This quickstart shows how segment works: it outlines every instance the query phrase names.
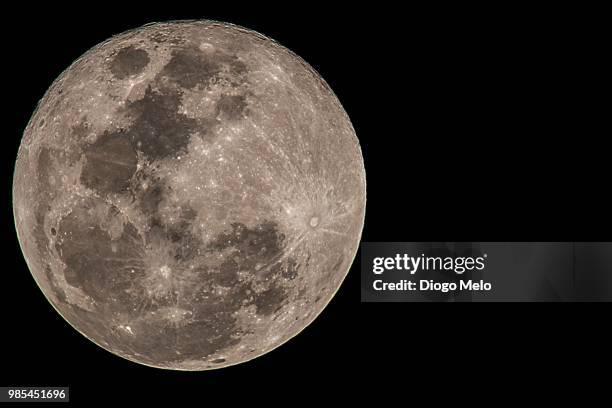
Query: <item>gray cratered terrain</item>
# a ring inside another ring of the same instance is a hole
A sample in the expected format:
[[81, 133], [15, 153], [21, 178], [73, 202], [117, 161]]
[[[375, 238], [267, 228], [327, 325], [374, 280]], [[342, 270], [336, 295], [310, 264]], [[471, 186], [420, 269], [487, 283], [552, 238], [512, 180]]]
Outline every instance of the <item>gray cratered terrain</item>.
[[348, 118], [332, 91], [314, 70], [297, 56], [263, 35], [235, 26], [205, 20], [151, 24], [117, 36], [87, 52], [59, 77], [45, 95], [27, 127], [19, 151], [14, 178], [14, 212], [20, 242], [30, 270], [47, 298], [69, 323], [93, 342], [124, 358], [155, 367], [186, 370], [204, 370], [243, 362], [272, 350], [301, 331], [322, 311], [342, 282], [354, 258], [362, 231], [365, 203], [365, 173], [358, 141]]

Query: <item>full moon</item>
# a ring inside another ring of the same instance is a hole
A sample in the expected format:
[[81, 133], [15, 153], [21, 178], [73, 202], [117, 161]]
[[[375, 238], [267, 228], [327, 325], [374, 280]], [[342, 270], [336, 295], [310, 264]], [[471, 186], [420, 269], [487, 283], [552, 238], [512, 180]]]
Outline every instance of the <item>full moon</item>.
[[365, 215], [365, 172], [360, 147], [350, 120], [327, 83], [302, 59], [264, 35], [233, 25], [209, 21], [184, 21], [151, 24], [117, 35], [89, 50], [60, 75], [43, 97], [23, 134], [13, 178], [13, 209], [20, 244], [31, 273], [49, 302], [75, 329], [101, 347], [121, 357], [153, 367], [182, 370], [205, 370], [241, 363], [271, 351], [303, 330], [325, 308], [345, 278], [358, 248]]

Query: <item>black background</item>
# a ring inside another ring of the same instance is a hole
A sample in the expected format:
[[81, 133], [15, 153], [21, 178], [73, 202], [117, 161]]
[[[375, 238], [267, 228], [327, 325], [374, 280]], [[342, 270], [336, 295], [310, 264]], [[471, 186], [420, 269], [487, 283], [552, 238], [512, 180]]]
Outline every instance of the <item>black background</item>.
[[402, 9], [381, 4], [367, 6], [347, 5], [341, 10], [331, 10], [331, 4], [231, 5], [221, 12], [209, 5], [193, 7], [172, 3], [157, 9], [150, 5], [128, 10], [125, 5], [83, 4], [76, 8], [44, 10], [32, 5], [6, 12], [2, 28], [4, 124], [3, 145], [3, 259], [0, 385], [68, 385], [74, 402], [157, 401], [192, 398], [203, 405], [218, 397], [233, 405], [238, 399], [282, 402], [281, 391], [294, 400], [325, 400], [324, 392], [362, 397], [411, 399], [433, 387], [466, 381], [472, 396], [490, 389], [503, 374], [518, 373], [504, 388], [545, 390], [543, 380], [565, 381], [595, 373], [588, 365], [610, 369], [609, 305], [532, 305], [359, 304], [359, 264], [358, 257], [341, 289], [321, 316], [298, 336], [275, 351], [250, 362], [218, 371], [187, 373], [160, 370], [137, 365], [106, 352], [77, 333], [50, 307], [29, 273], [18, 246], [12, 221], [10, 189], [13, 167], [21, 135], [37, 103], [54, 79], [75, 59], [96, 44], [119, 32], [153, 21], [206, 18], [238, 24], [272, 37], [308, 61], [327, 81], [347, 110], [361, 143], [366, 167], [368, 199], [363, 241], [611, 241], [609, 125], [605, 131], [598, 122], [609, 110], [600, 98], [608, 98], [599, 75], [608, 48], [598, 46], [603, 27], [593, 17], [597, 12], [583, 14], [568, 8], [525, 9], [436, 6]]

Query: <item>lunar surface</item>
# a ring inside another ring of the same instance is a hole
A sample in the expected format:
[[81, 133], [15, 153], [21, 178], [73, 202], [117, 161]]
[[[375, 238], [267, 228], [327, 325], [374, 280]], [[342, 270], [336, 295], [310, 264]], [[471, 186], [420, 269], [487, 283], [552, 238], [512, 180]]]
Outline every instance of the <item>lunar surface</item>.
[[36, 282], [57, 311], [78, 331], [103, 348], [127, 359], [154, 367], [183, 370], [205, 370], [240, 363], [270, 351], [300, 332], [321, 312], [341, 285], [355, 256], [363, 226], [365, 206], [365, 171], [358, 141], [346, 113], [324, 80], [302, 59], [270, 39], [241, 27], [209, 21], [155, 23], [118, 35], [97, 46], [75, 61], [52, 85], [39, 104], [24, 133], [16, 163], [13, 191], [15, 221], [23, 253]]

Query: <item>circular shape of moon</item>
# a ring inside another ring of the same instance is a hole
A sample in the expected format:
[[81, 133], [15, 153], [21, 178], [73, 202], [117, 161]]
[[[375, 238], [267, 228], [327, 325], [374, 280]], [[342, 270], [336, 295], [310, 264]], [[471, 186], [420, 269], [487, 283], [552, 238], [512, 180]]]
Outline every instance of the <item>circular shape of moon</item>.
[[324, 80], [302, 59], [268, 38], [241, 27], [209, 21], [155, 23], [119, 35], [91, 49], [69, 67], [49, 88], [26, 128], [18, 154], [13, 182], [13, 203], [16, 226], [23, 253], [36, 282], [57, 311], [79, 332], [105, 349], [127, 359], [150, 366], [182, 370], [203, 370], [241, 363], [272, 350], [301, 331], [325, 308], [347, 274], [359, 244], [365, 211], [365, 173], [359, 143], [346, 113]]

